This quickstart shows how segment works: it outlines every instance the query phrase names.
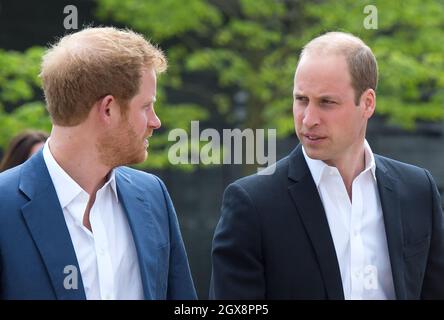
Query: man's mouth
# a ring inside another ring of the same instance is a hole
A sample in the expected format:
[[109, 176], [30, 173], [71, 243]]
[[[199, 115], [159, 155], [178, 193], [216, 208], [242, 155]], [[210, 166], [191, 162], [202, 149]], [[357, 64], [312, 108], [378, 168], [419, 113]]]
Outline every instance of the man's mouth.
[[148, 147], [149, 145], [149, 141], [152, 136], [152, 133], [149, 134], [149, 135], [145, 137], [144, 142], [145, 147]]
[[318, 141], [326, 138], [322, 136], [308, 134], [304, 134], [304, 137], [310, 141]]

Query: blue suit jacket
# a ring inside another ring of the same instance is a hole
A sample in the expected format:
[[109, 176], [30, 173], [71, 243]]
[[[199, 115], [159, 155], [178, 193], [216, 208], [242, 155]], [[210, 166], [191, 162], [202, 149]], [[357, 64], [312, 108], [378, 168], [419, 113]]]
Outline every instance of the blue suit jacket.
[[[0, 174], [0, 299], [85, 299], [83, 283], [78, 271], [78, 289], [65, 289], [64, 282], [67, 275], [64, 271], [66, 266], [74, 266], [80, 271], [74, 249], [53, 184], [40, 151], [25, 163]], [[125, 167], [118, 167], [116, 171], [117, 191], [127, 216], [136, 247], [145, 299], [195, 299], [196, 295], [175, 211], [168, 193], [162, 181], [153, 175]]]

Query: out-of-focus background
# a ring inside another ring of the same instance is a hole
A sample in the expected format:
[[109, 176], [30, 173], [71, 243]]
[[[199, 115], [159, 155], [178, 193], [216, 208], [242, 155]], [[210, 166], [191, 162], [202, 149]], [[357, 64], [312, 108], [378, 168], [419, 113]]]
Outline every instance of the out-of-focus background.
[[156, 174], [164, 179], [176, 207], [199, 299], [207, 299], [211, 268], [210, 254], [212, 236], [219, 217], [223, 191], [228, 184], [240, 177], [256, 171], [256, 165], [213, 165], [193, 164], [172, 165], [166, 156], [174, 141], [167, 141], [171, 129], [180, 128], [190, 132], [191, 120], [199, 120], [200, 129], [213, 128], [220, 132], [224, 129], [277, 129], [277, 159], [284, 157], [298, 144], [293, 128], [292, 109], [293, 77], [300, 49], [310, 39], [326, 31], [347, 31], [359, 36], [372, 48], [379, 62], [380, 80], [377, 95], [377, 113], [370, 122], [367, 138], [374, 152], [426, 168], [433, 174], [442, 195], [444, 184], [444, 0], [338, 1], [318, 0], [88, 0], [0, 0], [0, 156], [13, 136], [28, 128], [50, 130], [50, 121], [46, 111], [38, 77], [40, 60], [45, 47], [63, 35], [88, 26], [110, 25], [129, 28], [144, 34], [164, 50], [169, 60], [169, 71], [159, 77], [156, 108], [163, 125], [150, 142], [150, 157], [139, 168]]

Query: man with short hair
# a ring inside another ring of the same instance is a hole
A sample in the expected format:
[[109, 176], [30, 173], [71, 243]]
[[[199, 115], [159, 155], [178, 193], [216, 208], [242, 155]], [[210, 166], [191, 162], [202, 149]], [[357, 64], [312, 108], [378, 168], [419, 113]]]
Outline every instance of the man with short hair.
[[216, 229], [213, 241], [212, 260], [213, 264], [210, 297], [219, 299], [444, 299], [444, 239], [443, 216], [439, 194], [430, 173], [423, 169], [373, 154], [365, 138], [367, 123], [374, 112], [376, 104], [377, 66], [376, 60], [370, 48], [355, 36], [340, 32], [330, 32], [314, 39], [304, 47], [295, 73], [293, 110], [296, 134], [301, 142], [290, 155], [278, 162], [273, 175], [254, 175], [239, 180], [229, 185], [224, 194], [221, 217]]
[[196, 295], [174, 207], [164, 184], [157, 176], [121, 166], [145, 161], [150, 137], [161, 124], [154, 110], [156, 95], [156, 75], [166, 69], [167, 63], [164, 54], [140, 35], [131, 31], [108, 28], [89, 28], [64, 37], [45, 53], [42, 64], [41, 77], [48, 110], [53, 122], [51, 136], [43, 149], [22, 165], [0, 174], [0, 298], [8, 299], [195, 299]]

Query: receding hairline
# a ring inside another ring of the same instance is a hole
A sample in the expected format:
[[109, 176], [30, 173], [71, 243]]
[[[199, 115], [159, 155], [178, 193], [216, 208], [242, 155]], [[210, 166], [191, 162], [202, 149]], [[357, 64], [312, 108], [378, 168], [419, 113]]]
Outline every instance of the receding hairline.
[[301, 53], [300, 58], [305, 54], [318, 54], [323, 55], [330, 54], [347, 55], [348, 52], [364, 48], [371, 51], [371, 49], [359, 38], [349, 33], [339, 32], [328, 32], [312, 40], [305, 45]]
[[299, 66], [304, 57], [318, 57], [323, 58], [331, 56], [344, 57], [348, 71], [351, 78], [351, 84], [355, 92], [355, 104], [358, 105], [361, 96], [364, 91], [370, 88], [376, 91], [378, 80], [378, 68], [376, 58], [371, 49], [359, 38], [349, 33], [341, 32], [328, 32], [312, 40], [305, 45], [300, 55], [295, 74], [295, 77]]

